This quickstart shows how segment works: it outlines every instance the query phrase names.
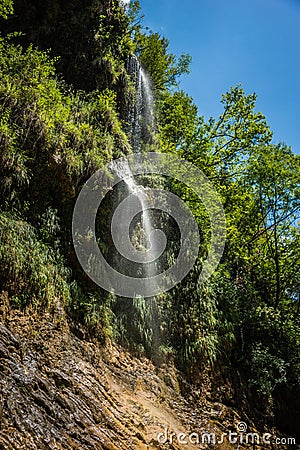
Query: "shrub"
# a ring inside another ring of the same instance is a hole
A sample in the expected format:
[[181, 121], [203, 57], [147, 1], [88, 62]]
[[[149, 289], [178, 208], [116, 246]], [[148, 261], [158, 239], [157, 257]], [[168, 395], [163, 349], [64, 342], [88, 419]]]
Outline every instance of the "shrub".
[[31, 304], [44, 307], [49, 307], [55, 299], [60, 298], [65, 302], [70, 300], [70, 293], [68, 285], [69, 270], [62, 264], [55, 254], [54, 250], [39, 239], [36, 231], [32, 226], [20, 219], [2, 213], [0, 216], [0, 241], [1, 281], [2, 289], [8, 292], [14, 304], [21, 307]]

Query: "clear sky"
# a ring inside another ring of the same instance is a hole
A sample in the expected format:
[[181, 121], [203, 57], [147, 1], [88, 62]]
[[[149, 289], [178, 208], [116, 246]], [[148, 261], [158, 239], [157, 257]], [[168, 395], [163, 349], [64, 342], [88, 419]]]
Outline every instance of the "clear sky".
[[232, 86], [241, 83], [246, 93], [256, 92], [258, 96], [257, 109], [264, 114], [274, 134], [273, 142], [284, 142], [292, 147], [294, 153], [300, 153], [300, 0], [139, 0], [145, 16], [144, 21], [145, 25], [167, 37], [170, 41], [170, 49], [174, 54], [189, 53], [192, 57], [191, 74], [182, 78], [181, 88], [191, 95], [198, 106], [200, 115], [204, 115], [206, 119], [211, 116], [216, 117], [222, 112], [221, 97]]

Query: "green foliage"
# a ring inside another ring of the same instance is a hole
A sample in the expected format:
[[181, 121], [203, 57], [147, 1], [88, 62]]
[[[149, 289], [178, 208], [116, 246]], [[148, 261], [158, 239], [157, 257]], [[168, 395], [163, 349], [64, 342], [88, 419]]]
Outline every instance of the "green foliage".
[[66, 92], [66, 88], [56, 80], [54, 63], [47, 54], [30, 48], [25, 53], [21, 47], [0, 39], [0, 104], [1, 118], [0, 122], [1, 156], [1, 187], [4, 198], [12, 200], [30, 190], [30, 198], [40, 196], [41, 183], [39, 178], [43, 175], [44, 200], [51, 202], [51, 194], [56, 196], [59, 191], [61, 198], [72, 198], [75, 194], [74, 188], [77, 180], [100, 167], [111, 158], [114, 149], [121, 151], [128, 146], [127, 139], [122, 129], [116, 110], [115, 93], [109, 90], [101, 92], [96, 91], [90, 94]]
[[139, 32], [135, 34], [136, 52], [142, 65], [145, 67], [148, 72], [150, 77], [154, 84], [156, 90], [160, 91], [173, 86], [177, 86], [178, 78], [185, 73], [189, 73], [189, 66], [192, 58], [187, 54], [183, 54], [178, 58], [173, 54], [168, 51], [169, 42], [166, 38], [161, 36], [157, 33], [150, 32], [149, 34]]
[[287, 309], [281, 312], [273, 307], [261, 304], [251, 307], [246, 314], [243, 306], [244, 311], [242, 328], [243, 338], [243, 360], [248, 372], [249, 379], [248, 380], [250, 388], [266, 400], [270, 399], [276, 394], [276, 390], [285, 385], [292, 389], [298, 386], [300, 381], [300, 364], [299, 355], [300, 349], [299, 345], [300, 331], [295, 315], [291, 310]]
[[193, 102], [192, 98], [182, 91], [175, 91], [173, 94], [166, 90], [160, 97], [158, 104], [158, 111], [160, 138], [161, 147], [166, 151], [170, 151], [188, 146], [196, 136], [198, 131], [200, 121], [197, 112], [197, 107]]
[[9, 15], [11, 15], [13, 12], [13, 1], [11, 0], [0, 0], [0, 18], [2, 18], [7, 19]]
[[236, 156], [241, 157], [241, 154], [250, 151], [252, 147], [256, 145], [267, 144], [271, 141], [272, 135], [266, 122], [265, 118], [262, 113], [255, 111], [256, 94], [245, 95], [243, 89], [238, 85], [222, 96], [222, 102], [224, 106], [224, 110], [218, 121], [210, 121], [210, 128], [209, 137], [213, 142], [213, 153], [218, 156], [220, 161], [227, 164], [233, 161]]
[[249, 157], [249, 174], [246, 181], [252, 185], [256, 201], [259, 207], [260, 227], [252, 238], [252, 242], [260, 236], [260, 244], [264, 246], [265, 264], [270, 266], [270, 278], [273, 282], [272, 295], [276, 306], [286, 298], [287, 285], [291, 285], [291, 277], [297, 283], [291, 271], [291, 265], [297, 264], [294, 239], [297, 229], [295, 225], [300, 216], [300, 158], [292, 153], [286, 146], [280, 145], [259, 148]]
[[124, 10], [120, 5], [118, 0], [105, 0], [97, 2], [91, 0], [70, 2], [59, 0], [44, 2], [42, 9], [39, 0], [33, 0], [28, 8], [27, 0], [18, 0], [15, 5], [15, 14], [4, 27], [5, 34], [17, 30], [23, 32], [23, 36], [19, 40], [25, 48], [30, 44], [38, 45], [41, 50], [51, 49], [51, 57], [60, 57], [56, 62], [57, 71], [62, 74], [65, 80], [76, 89], [82, 89], [86, 91], [101, 90], [118, 85], [119, 79], [124, 69], [124, 61], [133, 50], [129, 27], [129, 19]]
[[20, 219], [14, 218], [6, 214], [1, 214], [0, 219], [0, 237], [1, 285], [3, 290], [8, 292], [11, 297], [14, 304], [24, 307], [30, 304], [38, 306], [50, 307], [54, 300], [59, 298], [66, 302], [70, 300], [70, 295], [68, 283], [69, 271], [61, 262], [61, 256], [39, 238], [37, 232], [32, 226]]
[[115, 337], [121, 344], [129, 348], [139, 355], [146, 355], [152, 359], [156, 359], [158, 355], [158, 347], [161, 342], [161, 334], [160, 325], [161, 321], [160, 314], [157, 303], [154, 299], [134, 298], [136, 299], [122, 299], [116, 300], [113, 306], [113, 311], [115, 315]]
[[129, 20], [129, 28], [133, 41], [136, 35], [136, 34], [140, 33], [142, 29], [142, 22], [144, 18], [144, 16], [141, 10], [140, 2], [137, 0], [131, 0], [129, 4], [127, 6], [127, 16]]
[[89, 293], [89, 287], [74, 289], [77, 281], [71, 281], [71, 271], [66, 262], [66, 256], [70, 255], [70, 211], [76, 194], [87, 177], [115, 155], [122, 155], [122, 151], [128, 151], [129, 145], [118, 116], [115, 92], [109, 89], [87, 93], [80, 91], [75, 92], [56, 77], [55, 61], [46, 53], [30, 47], [26, 50], [14, 43], [15, 36], [6, 39], [0, 38], [0, 182], [1, 231], [0, 235], [1, 287], [8, 292], [15, 306], [24, 307], [30, 304], [49, 308], [59, 298], [68, 308], [69, 314], [84, 324], [91, 334], [103, 342], [110, 334], [111, 311], [104, 296]]
[[[299, 157], [294, 155], [287, 146], [270, 144], [272, 135], [263, 115], [255, 110], [256, 94], [246, 95], [238, 85], [222, 97], [224, 111], [218, 119], [211, 119], [206, 123], [199, 117], [191, 99], [182, 92], [168, 93], [160, 96], [159, 102], [160, 136], [162, 148], [167, 151], [173, 151], [194, 163], [210, 177], [223, 200], [227, 221], [227, 241], [222, 263], [207, 286], [197, 287], [197, 271], [187, 277], [172, 295], [172, 319], [169, 332], [181, 366], [190, 370], [202, 364], [220, 361], [242, 367], [245, 372], [249, 388], [265, 400], [266, 406], [282, 387], [293, 389], [299, 385], [299, 309], [299, 219], [300, 215], [299, 192]], [[173, 183], [173, 189], [191, 208], [200, 228], [202, 241], [197, 268], [201, 269], [201, 257], [205, 257], [205, 250], [209, 245], [209, 224], [200, 203], [190, 190], [181, 184]]]
[[114, 297], [105, 295], [99, 290], [90, 291], [88, 287], [74, 280], [69, 285], [71, 295], [67, 306], [67, 310], [71, 316], [75, 321], [75, 329], [79, 322], [83, 324], [90, 337], [94, 337], [104, 344], [108, 340], [112, 338], [113, 334], [113, 316], [111, 307], [114, 301]]
[[197, 271], [194, 267], [193, 272], [186, 277], [179, 287], [172, 291], [171, 302], [172, 319], [169, 323], [169, 328], [168, 333], [171, 337], [171, 342], [177, 353], [177, 359], [181, 367], [186, 371], [190, 373], [197, 367], [201, 367], [208, 364], [212, 366], [220, 357], [223, 352], [230, 354], [235, 338], [233, 332], [233, 328], [226, 316], [227, 311], [220, 310], [219, 307], [224, 301], [218, 291], [220, 287], [220, 277], [212, 280], [204, 285], [198, 286], [197, 280], [202, 266], [199, 266]]
[[275, 356], [271, 355], [268, 348], [264, 348], [260, 342], [259, 344], [255, 345], [251, 354], [251, 371], [252, 377], [249, 381], [249, 385], [257, 391], [262, 397], [269, 398], [273, 394], [277, 385], [287, 381], [286, 375], [287, 367], [287, 363], [282, 359]]

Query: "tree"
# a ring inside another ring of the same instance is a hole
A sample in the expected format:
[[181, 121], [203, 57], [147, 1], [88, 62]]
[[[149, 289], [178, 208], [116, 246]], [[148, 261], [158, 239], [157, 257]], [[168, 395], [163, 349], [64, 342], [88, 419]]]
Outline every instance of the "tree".
[[143, 32], [137, 32], [135, 36], [136, 53], [141, 63], [148, 72], [156, 90], [158, 92], [178, 85], [178, 80], [181, 75], [185, 73], [189, 73], [189, 66], [192, 58], [187, 54], [183, 54], [176, 58], [176, 56], [168, 51], [169, 41], [158, 33], [151, 32], [147, 34]]
[[161, 147], [169, 150], [173, 149], [179, 151], [183, 148], [190, 145], [196, 137], [199, 130], [200, 120], [198, 113], [197, 106], [193, 103], [193, 99], [184, 92], [182, 91], [176, 91], [172, 93], [166, 90], [160, 97], [158, 104], [158, 111], [159, 127]]
[[294, 277], [293, 267], [296, 262], [293, 250], [293, 236], [297, 229], [297, 221], [300, 217], [300, 158], [292, 153], [289, 147], [280, 144], [256, 148], [249, 158], [247, 182], [252, 184], [259, 210], [260, 225], [255, 234], [250, 239], [250, 243], [259, 237], [265, 241], [265, 257], [275, 265], [273, 271], [275, 279], [274, 284], [275, 296], [274, 303], [277, 308], [280, 300], [287, 295], [286, 286]]

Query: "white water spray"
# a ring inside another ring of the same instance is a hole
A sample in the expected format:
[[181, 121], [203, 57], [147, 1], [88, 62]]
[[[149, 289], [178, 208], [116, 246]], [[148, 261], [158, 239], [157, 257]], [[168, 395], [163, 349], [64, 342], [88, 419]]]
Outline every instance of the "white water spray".
[[[128, 122], [129, 128], [128, 132], [134, 153], [141, 153], [143, 144], [152, 142], [153, 136], [156, 132], [155, 117], [154, 98], [151, 83], [145, 71], [139, 62], [136, 56], [132, 54], [127, 63], [127, 71], [130, 76], [135, 89], [135, 98], [128, 110]], [[154, 262], [157, 251], [155, 239], [153, 232], [153, 222], [151, 216], [149, 205], [149, 200], [147, 197], [147, 189], [140, 185], [138, 185], [131, 172], [130, 168], [127, 164], [126, 167], [119, 167], [118, 174], [125, 183], [128, 189], [128, 193], [136, 196], [141, 206], [141, 213], [142, 215], [140, 224], [141, 228], [139, 235], [138, 243], [146, 254], [148, 263], [144, 264], [143, 272], [143, 276], [150, 282], [151, 277], [155, 276], [157, 271]]]
[[[135, 272], [135, 276], [139, 276], [144, 279], [145, 292], [149, 291], [155, 291], [156, 285], [154, 278], [158, 273], [158, 258], [160, 254], [159, 250], [161, 242], [157, 238], [152, 218], [152, 214], [150, 206], [151, 200], [145, 187], [141, 185], [133, 175], [128, 164], [124, 163], [118, 167], [117, 172], [118, 176], [126, 185], [127, 194], [135, 196], [139, 204], [140, 208], [141, 217], [139, 221], [131, 232], [129, 238], [133, 247], [134, 247], [138, 256], [144, 256], [143, 263], [138, 265], [138, 270], [135, 265], [126, 267], [122, 266], [122, 260], [120, 260], [121, 268]], [[135, 95], [128, 107], [126, 117], [128, 125], [127, 133], [134, 153], [141, 153], [145, 144], [152, 144], [156, 129], [154, 99], [151, 83], [145, 71], [140, 64], [136, 56], [132, 55], [128, 60], [126, 69], [131, 78], [135, 91]], [[157, 349], [160, 344], [160, 327], [158, 319], [158, 307], [155, 296], [154, 298], [145, 300], [138, 298], [132, 300], [132, 306], [133, 310], [142, 309], [146, 311], [143, 326], [144, 331], [147, 336], [146, 341], [150, 338], [151, 344], [147, 342], [146, 346]], [[124, 210], [119, 225], [119, 229], [116, 234], [120, 237], [120, 242], [125, 239], [124, 234], [124, 225], [125, 221], [128, 217], [128, 211]], [[139, 270], [139, 275], [134, 271]]]
[[136, 57], [134, 55], [129, 58], [127, 65], [127, 70], [131, 77], [135, 90], [135, 99], [129, 108], [128, 115], [130, 141], [134, 152], [137, 153], [141, 151], [143, 143], [151, 142], [156, 131], [155, 117], [154, 102], [154, 98], [151, 83], [148, 76]]
[[[132, 234], [131, 239], [133, 245], [139, 252], [143, 252], [144, 256], [143, 273], [143, 277], [145, 278], [145, 282], [149, 283], [154, 282], [150, 279], [156, 275], [156, 270], [155, 261], [159, 254], [159, 250], [156, 244], [155, 233], [151, 217], [150, 210], [149, 201], [147, 193], [147, 189], [137, 183], [132, 174], [129, 165], [125, 162], [117, 166], [117, 173], [120, 178], [125, 183], [129, 195], [133, 195], [137, 200], [140, 206], [141, 216], [140, 229], [135, 229]], [[124, 221], [127, 220], [127, 215], [128, 211], [124, 212]], [[119, 230], [119, 235], [122, 236], [122, 229]], [[120, 229], [124, 224], [120, 223]]]

